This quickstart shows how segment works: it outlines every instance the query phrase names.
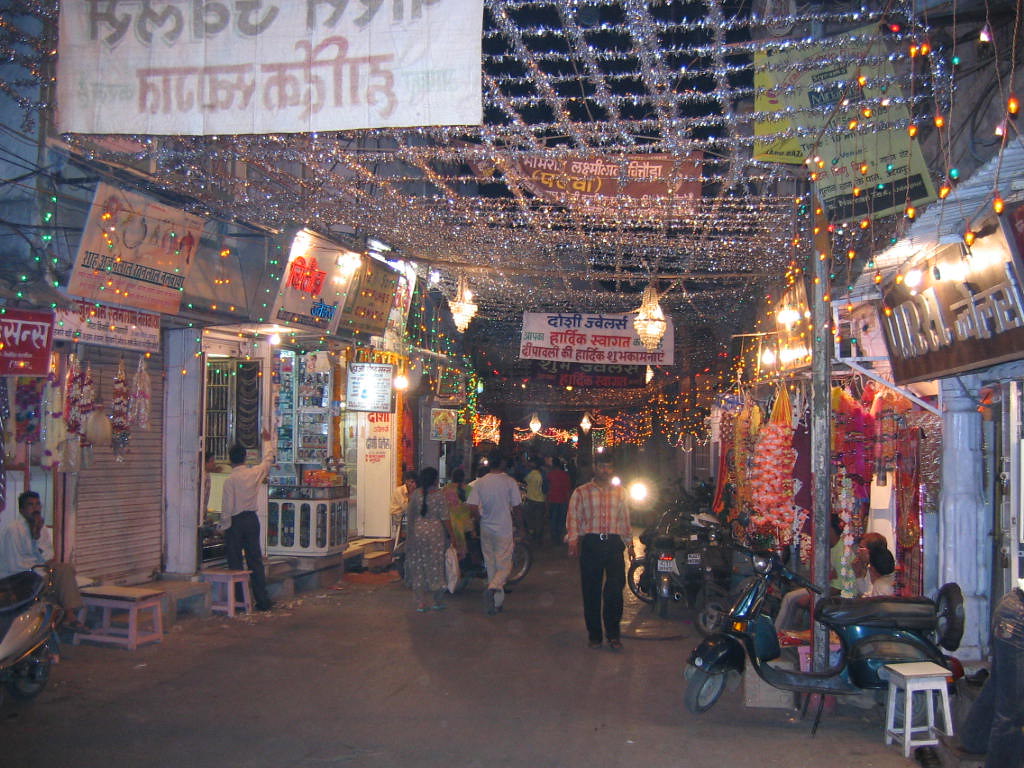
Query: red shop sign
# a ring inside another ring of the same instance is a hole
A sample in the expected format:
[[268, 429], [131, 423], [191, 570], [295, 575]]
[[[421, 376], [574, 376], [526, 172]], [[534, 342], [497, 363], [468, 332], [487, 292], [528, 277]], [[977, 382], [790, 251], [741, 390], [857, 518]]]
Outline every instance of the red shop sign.
[[48, 375], [53, 336], [53, 313], [13, 309], [7, 309], [0, 314], [0, 375], [43, 376]]

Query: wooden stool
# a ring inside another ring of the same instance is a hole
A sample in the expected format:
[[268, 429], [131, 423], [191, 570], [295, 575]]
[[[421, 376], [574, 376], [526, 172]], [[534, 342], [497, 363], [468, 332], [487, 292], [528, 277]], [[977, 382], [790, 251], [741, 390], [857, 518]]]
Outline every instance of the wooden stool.
[[[248, 613], [252, 613], [253, 605], [250, 583], [251, 570], [208, 569], [200, 571], [200, 575], [203, 580], [211, 583], [211, 610], [225, 613], [232, 618], [239, 609], [243, 609]], [[241, 584], [243, 597], [240, 601], [236, 597], [235, 584]], [[223, 599], [217, 594], [219, 585], [223, 585], [225, 594]]]
[[[102, 612], [101, 624], [88, 634], [76, 633], [72, 642], [77, 645], [82, 639], [103, 643], [119, 644], [133, 651], [138, 645], [149, 642], [160, 642], [163, 636], [162, 605], [163, 591], [143, 588], [111, 586], [81, 588], [83, 606], [78, 611], [78, 620], [84, 622], [90, 608], [99, 608]], [[127, 613], [127, 624], [113, 624], [113, 615], [115, 611]], [[149, 619], [149, 629], [140, 627], [141, 620]]]
[[[915, 662], [885, 665], [884, 669], [888, 672], [889, 689], [887, 705], [885, 744], [898, 740], [902, 743], [904, 756], [909, 758], [912, 747], [937, 744], [934, 702], [933, 693], [939, 693], [944, 723], [943, 733], [949, 736], [953, 734], [953, 723], [950, 711], [947, 680], [951, 673], [945, 668], [932, 662]], [[913, 694], [920, 691], [925, 693], [927, 704], [927, 726], [913, 727]], [[904, 693], [904, 712], [902, 728], [895, 728], [897, 694], [901, 689]], [[914, 732], [923, 732], [925, 738], [913, 738]]]

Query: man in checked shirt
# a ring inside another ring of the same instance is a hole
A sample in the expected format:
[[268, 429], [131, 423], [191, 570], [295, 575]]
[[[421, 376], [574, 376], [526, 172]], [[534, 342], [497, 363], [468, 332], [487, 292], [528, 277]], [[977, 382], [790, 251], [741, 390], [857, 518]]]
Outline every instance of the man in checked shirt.
[[609, 454], [598, 454], [594, 462], [594, 475], [591, 481], [576, 488], [569, 502], [567, 517], [567, 540], [569, 556], [580, 557], [580, 573], [585, 621], [589, 637], [589, 648], [601, 649], [603, 637], [607, 637], [610, 648], [614, 651], [621, 651], [620, 626], [623, 609], [623, 591], [625, 584], [624, 550], [628, 550], [631, 560], [635, 555], [625, 493], [621, 487], [612, 483], [615, 462]]

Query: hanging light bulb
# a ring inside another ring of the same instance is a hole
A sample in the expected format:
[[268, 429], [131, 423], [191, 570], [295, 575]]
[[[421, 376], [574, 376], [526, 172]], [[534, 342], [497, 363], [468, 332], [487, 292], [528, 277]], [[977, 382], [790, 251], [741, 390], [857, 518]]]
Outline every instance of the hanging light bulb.
[[448, 302], [457, 330], [461, 333], [465, 332], [470, 322], [477, 312], [478, 306], [472, 301], [473, 297], [472, 291], [468, 287], [464, 277], [460, 276], [457, 285], [456, 298]]
[[667, 328], [667, 322], [660, 306], [658, 293], [652, 282], [644, 289], [641, 304], [633, 320], [633, 326], [643, 345], [648, 351], [657, 349]]
[[542, 424], [537, 414], [533, 413], [529, 422], [529, 427], [532, 432], [536, 434], [541, 430]]
[[585, 412], [579, 424], [581, 430], [584, 434], [588, 434], [593, 424], [588, 412]]
[[986, 23], [981, 30], [979, 36], [979, 43], [991, 43], [992, 39], [992, 32], [990, 26]]

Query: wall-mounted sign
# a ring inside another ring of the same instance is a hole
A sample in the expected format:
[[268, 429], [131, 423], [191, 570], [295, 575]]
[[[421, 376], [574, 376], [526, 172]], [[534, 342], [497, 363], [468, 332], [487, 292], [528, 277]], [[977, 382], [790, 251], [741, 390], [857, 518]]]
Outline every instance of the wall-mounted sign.
[[667, 317], [667, 328], [658, 348], [652, 351], [645, 349], [632, 326], [633, 313], [617, 314], [584, 314], [571, 313], [524, 313], [520, 352], [520, 358], [550, 361], [660, 366], [672, 364], [674, 355], [674, 333], [672, 319]]
[[335, 333], [340, 317], [340, 308], [344, 305], [353, 277], [359, 270], [362, 257], [308, 230], [301, 230], [295, 234], [290, 246], [288, 261], [283, 273], [271, 315], [272, 322], [318, 330], [325, 335]]
[[436, 409], [431, 409], [430, 416], [430, 439], [436, 441], [451, 442], [456, 439], [458, 419], [458, 412], [451, 409]]
[[172, 315], [178, 312], [183, 288], [194, 260], [205, 222], [202, 218], [191, 215], [138, 194], [100, 183], [97, 188], [88, 214], [68, 286], [69, 293], [94, 301], [115, 303]]
[[53, 336], [53, 317], [52, 313], [13, 309], [5, 309], [0, 312], [0, 375], [33, 376], [44, 376], [48, 375]]
[[337, 333], [358, 332], [379, 336], [383, 335], [395, 300], [395, 295], [399, 280], [399, 274], [384, 262], [368, 256], [353, 254], [359, 261], [359, 267], [352, 275], [346, 298], [342, 305], [337, 329]]
[[996, 227], [990, 236], [978, 238], [969, 250], [962, 243], [942, 245], [903, 270], [897, 282], [895, 275], [884, 283], [882, 321], [895, 381], [899, 384], [941, 377], [1024, 357], [1024, 298], [1021, 293], [1022, 264], [1011, 253], [1002, 232]]
[[346, 406], [349, 411], [378, 412], [394, 412], [393, 386], [394, 366], [389, 364], [351, 362], [348, 366], [346, 393]]
[[54, 321], [54, 338], [62, 340], [156, 353], [160, 351], [160, 315], [139, 310], [110, 306], [94, 302], [78, 300], [71, 309], [56, 309]]
[[162, 134], [209, 135], [305, 132], [432, 125], [477, 125], [482, 120], [481, 69], [483, 0], [431, 0], [427, 2], [284, 2], [280, 0], [222, 0], [102, 3], [91, 1], [63, 4], [60, 16], [58, 70], [59, 131], [98, 134]]
[[640, 388], [646, 386], [646, 366], [630, 365], [616, 365], [600, 363], [574, 363], [544, 360], [531, 360], [530, 365], [530, 376], [532, 381], [562, 387], [570, 386], [602, 389], [617, 388]]

